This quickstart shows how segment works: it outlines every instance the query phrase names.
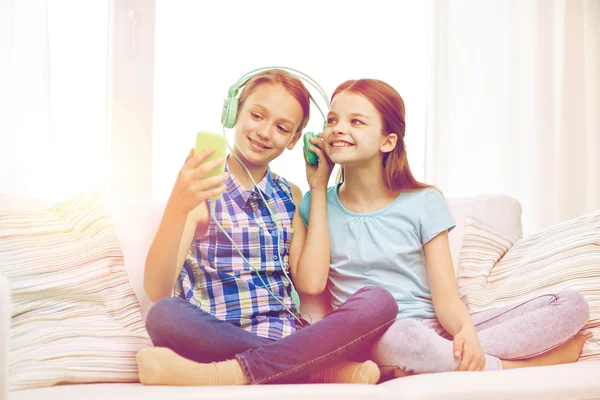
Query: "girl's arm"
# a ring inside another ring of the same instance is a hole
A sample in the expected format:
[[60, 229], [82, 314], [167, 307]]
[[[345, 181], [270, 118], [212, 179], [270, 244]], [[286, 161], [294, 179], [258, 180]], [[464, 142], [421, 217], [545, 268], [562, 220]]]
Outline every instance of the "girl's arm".
[[144, 287], [149, 299], [154, 302], [161, 298], [170, 296], [174, 285], [184, 264], [187, 253], [190, 249], [196, 228], [200, 222], [199, 229], [206, 231], [208, 224], [207, 209], [205, 201], [193, 211], [186, 215], [171, 204], [167, 203], [160, 225], [147, 255], [145, 264]]
[[434, 308], [437, 317], [444, 329], [454, 337], [454, 358], [462, 357], [457, 370], [482, 370], [485, 364], [485, 358], [479, 342], [477, 334], [469, 312], [467, 308], [460, 298], [458, 290], [451, 257], [448, 239], [448, 231], [444, 231], [425, 244], [424, 248], [428, 274], [431, 289]]
[[300, 189], [292, 184], [292, 189], [296, 210], [292, 223], [294, 234], [290, 248], [289, 262], [294, 283], [298, 291], [312, 295], [317, 295], [323, 292], [326, 286], [330, 262], [330, 244], [326, 202], [326, 190], [311, 190], [310, 216], [307, 229], [300, 215], [299, 211], [302, 194]]
[[206, 173], [224, 161], [216, 160], [201, 164], [213, 151], [205, 151], [194, 157], [191, 149], [183, 167], [180, 171], [178, 177], [164, 211], [162, 219], [145, 261], [144, 288], [150, 300], [154, 302], [161, 298], [170, 296], [174, 285], [181, 270], [195, 233], [202, 234], [206, 231], [208, 224], [208, 210], [205, 200], [209, 197], [216, 196], [222, 193], [225, 187], [222, 183], [227, 177], [226, 173], [210, 178], [204, 179]]
[[309, 142], [314, 145], [313, 150], [319, 161], [317, 166], [306, 163], [306, 169], [307, 179], [311, 189], [310, 215], [307, 229], [299, 213], [302, 194], [299, 188], [292, 186], [292, 190], [296, 209], [292, 224], [294, 235], [290, 248], [290, 267], [295, 285], [300, 292], [312, 295], [321, 294], [325, 289], [327, 282], [330, 263], [330, 242], [326, 200], [328, 180], [333, 168], [333, 164], [322, 149], [322, 140], [312, 137]]

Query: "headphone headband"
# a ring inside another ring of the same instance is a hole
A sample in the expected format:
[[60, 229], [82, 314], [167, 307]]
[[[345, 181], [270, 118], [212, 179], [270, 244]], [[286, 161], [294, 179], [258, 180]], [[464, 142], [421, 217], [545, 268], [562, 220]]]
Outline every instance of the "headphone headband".
[[[233, 128], [237, 116], [238, 102], [238, 91], [256, 74], [267, 70], [278, 69], [285, 71], [302, 80], [318, 91], [328, 108], [329, 106], [329, 101], [323, 89], [313, 78], [298, 70], [291, 68], [279, 66], [271, 66], [258, 68], [246, 73], [231, 86], [228, 91], [228, 96], [224, 104], [222, 112], [222, 124], [227, 128]], [[325, 126], [325, 115], [309, 91], [309, 97], [323, 118]]]

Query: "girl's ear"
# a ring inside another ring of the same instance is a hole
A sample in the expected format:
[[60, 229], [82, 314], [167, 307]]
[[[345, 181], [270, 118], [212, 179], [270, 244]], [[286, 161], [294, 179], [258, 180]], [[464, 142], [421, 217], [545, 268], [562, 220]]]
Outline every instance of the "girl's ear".
[[384, 141], [380, 147], [380, 151], [384, 153], [388, 153], [390, 152], [396, 147], [398, 138], [397, 134], [393, 133], [390, 133], [384, 137]]
[[302, 135], [302, 132], [296, 132], [291, 140], [286, 147], [288, 150], [292, 150], [295, 146], [298, 141]]

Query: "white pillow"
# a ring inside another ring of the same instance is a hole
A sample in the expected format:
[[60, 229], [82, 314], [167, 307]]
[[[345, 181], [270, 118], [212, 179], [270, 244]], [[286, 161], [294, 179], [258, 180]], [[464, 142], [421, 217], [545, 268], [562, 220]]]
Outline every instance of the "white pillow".
[[466, 219], [465, 245], [461, 249], [457, 281], [463, 300], [472, 313], [483, 311], [512, 304], [555, 290], [570, 288], [579, 291], [588, 301], [590, 308], [590, 319], [583, 330], [593, 333], [594, 337], [586, 343], [580, 359], [600, 358], [600, 209], [594, 212], [553, 226], [533, 235], [514, 241], [514, 236], [503, 234], [483, 224], [475, 218]]
[[138, 350], [151, 344], [143, 322], [140, 307], [128, 280], [119, 243], [110, 219], [104, 215], [103, 203], [96, 192], [82, 194], [43, 211], [0, 213], [0, 275], [4, 275], [10, 283], [12, 294], [12, 324], [9, 344], [10, 348], [9, 379], [10, 390], [15, 390], [49, 386], [60, 383], [109, 382], [138, 382], [135, 354]]

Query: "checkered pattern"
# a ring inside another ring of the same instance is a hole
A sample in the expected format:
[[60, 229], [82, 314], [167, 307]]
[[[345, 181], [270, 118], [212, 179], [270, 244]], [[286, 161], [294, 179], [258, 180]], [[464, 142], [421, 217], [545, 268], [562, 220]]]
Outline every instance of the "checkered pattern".
[[[175, 287], [175, 295], [184, 298], [220, 319], [231, 323], [259, 336], [277, 340], [295, 331], [295, 324], [292, 316], [268, 293], [255, 270], [244, 261], [228, 239], [211, 218], [209, 229], [204, 236], [194, 238], [192, 246]], [[238, 246], [244, 255], [256, 268], [273, 293], [290, 309], [295, 312], [295, 306], [291, 298], [290, 282], [282, 272], [282, 263], [289, 275], [288, 252], [293, 233], [291, 223], [296, 207], [293, 201], [291, 189], [286, 180], [268, 170], [264, 178], [251, 190], [247, 190], [232, 176], [225, 182], [227, 189], [215, 202], [215, 215], [221, 225]], [[279, 233], [275, 222], [257, 191], [259, 188], [277, 217], [283, 230], [281, 240], [278, 240]], [[279, 242], [279, 253], [276, 247]]]

